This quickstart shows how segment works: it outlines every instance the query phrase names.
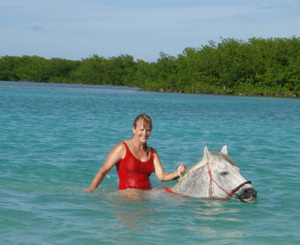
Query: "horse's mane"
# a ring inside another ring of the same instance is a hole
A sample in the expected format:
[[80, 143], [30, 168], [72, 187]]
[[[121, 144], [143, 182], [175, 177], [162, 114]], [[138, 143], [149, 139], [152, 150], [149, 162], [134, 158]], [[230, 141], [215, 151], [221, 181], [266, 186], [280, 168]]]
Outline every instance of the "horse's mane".
[[222, 158], [224, 159], [232, 165], [235, 166], [237, 166], [235, 162], [227, 155], [220, 152], [212, 152], [212, 153], [215, 158], [220, 158], [218, 159]]

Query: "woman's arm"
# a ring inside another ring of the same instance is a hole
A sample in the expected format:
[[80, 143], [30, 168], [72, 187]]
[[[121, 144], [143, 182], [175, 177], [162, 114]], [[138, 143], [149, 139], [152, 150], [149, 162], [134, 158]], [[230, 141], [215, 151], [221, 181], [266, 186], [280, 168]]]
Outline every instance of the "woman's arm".
[[126, 149], [123, 143], [120, 143], [116, 146], [115, 146], [109, 154], [105, 162], [99, 171], [95, 176], [91, 184], [85, 191], [87, 192], [91, 191], [96, 188], [97, 188], [104, 178], [117, 163], [124, 157], [126, 153]]
[[158, 153], [153, 149], [154, 161], [154, 168], [155, 174], [159, 180], [164, 182], [172, 180], [177, 178], [180, 177], [181, 173], [182, 172], [187, 168], [182, 164], [178, 167], [177, 171], [170, 173], [166, 173], [164, 170], [159, 157]]

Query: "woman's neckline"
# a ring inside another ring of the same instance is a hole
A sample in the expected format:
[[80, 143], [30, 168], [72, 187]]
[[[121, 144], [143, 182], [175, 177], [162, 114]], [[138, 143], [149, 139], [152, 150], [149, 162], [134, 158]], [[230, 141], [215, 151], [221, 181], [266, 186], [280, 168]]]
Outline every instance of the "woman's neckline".
[[124, 142], [126, 146], [126, 147], [135, 159], [143, 163], [144, 163], [149, 161], [151, 157], [151, 153], [148, 149], [150, 148], [148, 146], [147, 148], [147, 160], [145, 161], [142, 160], [137, 157], [130, 148], [129, 143], [128, 145], [128, 140], [126, 143], [124, 140]]

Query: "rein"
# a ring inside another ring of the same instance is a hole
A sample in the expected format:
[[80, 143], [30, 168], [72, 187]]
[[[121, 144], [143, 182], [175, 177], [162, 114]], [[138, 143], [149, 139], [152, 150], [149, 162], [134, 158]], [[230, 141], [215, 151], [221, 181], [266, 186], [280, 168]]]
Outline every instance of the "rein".
[[173, 191], [168, 187], [164, 185], [163, 186], [167, 192], [174, 194], [177, 194], [182, 196], [186, 198], [192, 198], [189, 196], [182, 195]]
[[[247, 184], [251, 184], [251, 181], [246, 181], [242, 183], [235, 188], [233, 189], [229, 192], [227, 191], [223, 188], [213, 179], [209, 165], [209, 162], [207, 162], [207, 166], [208, 172], [210, 178], [209, 189], [209, 195], [211, 199], [224, 200], [226, 200], [233, 194], [237, 191], [243, 186]], [[211, 194], [211, 183], [213, 182], [221, 189], [228, 194], [225, 198], [221, 198], [213, 197]]]

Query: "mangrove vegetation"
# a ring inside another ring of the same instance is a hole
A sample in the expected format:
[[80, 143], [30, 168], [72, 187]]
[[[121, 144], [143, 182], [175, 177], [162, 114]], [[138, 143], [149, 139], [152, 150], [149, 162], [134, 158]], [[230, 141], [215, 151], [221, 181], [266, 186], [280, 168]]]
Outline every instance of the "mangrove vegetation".
[[132, 55], [122, 55], [115, 57], [105, 58], [95, 54], [90, 57], [78, 61], [56, 58], [47, 59], [36, 56], [1, 56], [0, 61], [0, 81], [27, 81], [57, 83], [74, 83], [100, 85], [113, 85], [135, 87], [145, 90], [168, 92], [249, 95], [284, 96], [300, 96], [300, 37], [291, 38], [251, 38], [246, 41], [228, 38], [222, 39], [218, 42], [211, 41], [206, 45], [199, 48], [187, 48], [176, 57], [161, 52], [157, 62], [148, 62], [141, 60], [135, 61]]

